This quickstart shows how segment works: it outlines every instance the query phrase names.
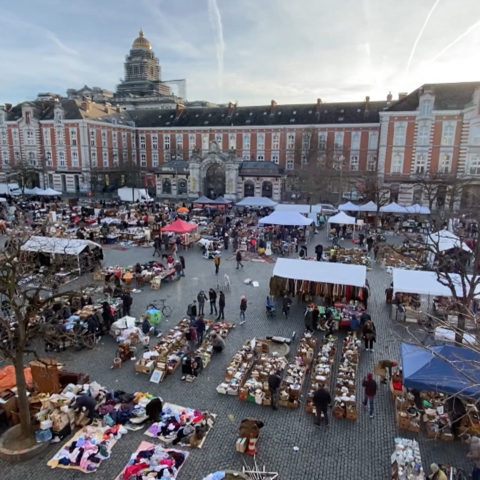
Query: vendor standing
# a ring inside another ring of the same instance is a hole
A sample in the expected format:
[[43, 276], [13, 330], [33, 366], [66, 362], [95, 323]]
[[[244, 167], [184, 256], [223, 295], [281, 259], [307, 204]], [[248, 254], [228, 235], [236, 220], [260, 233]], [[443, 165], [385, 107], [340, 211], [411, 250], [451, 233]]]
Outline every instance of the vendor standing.
[[387, 383], [386, 377], [387, 375], [387, 370], [388, 372], [388, 379], [390, 380], [392, 377], [392, 368], [397, 366], [399, 364], [395, 361], [394, 361], [386, 359], [384, 360], [380, 360], [375, 366], [375, 373], [380, 377], [382, 385]]

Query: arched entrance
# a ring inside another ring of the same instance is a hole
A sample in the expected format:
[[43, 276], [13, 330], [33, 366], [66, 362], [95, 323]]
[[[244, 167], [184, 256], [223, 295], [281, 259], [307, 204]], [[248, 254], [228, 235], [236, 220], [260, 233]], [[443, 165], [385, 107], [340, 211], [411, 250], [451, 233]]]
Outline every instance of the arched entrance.
[[251, 181], [245, 181], [244, 186], [244, 197], [254, 196], [255, 190], [255, 186], [253, 182]]
[[226, 185], [225, 178], [225, 166], [223, 162], [215, 162], [210, 165], [206, 170], [204, 184], [204, 195], [210, 198], [214, 199], [225, 194], [225, 189]]
[[269, 181], [264, 181], [262, 185], [262, 195], [263, 197], [272, 198], [273, 189], [272, 187], [272, 183]]

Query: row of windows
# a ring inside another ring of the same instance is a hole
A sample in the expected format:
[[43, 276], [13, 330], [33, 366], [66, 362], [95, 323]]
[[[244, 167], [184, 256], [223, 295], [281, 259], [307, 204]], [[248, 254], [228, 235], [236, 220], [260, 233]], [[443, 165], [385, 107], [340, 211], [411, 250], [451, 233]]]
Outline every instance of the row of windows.
[[[428, 172], [428, 153], [424, 152], [418, 152], [415, 157], [413, 165], [413, 172], [417, 174], [422, 174]], [[400, 151], [395, 151], [392, 156], [390, 173], [397, 174], [403, 173], [404, 161], [404, 154]], [[439, 173], [450, 173], [452, 170], [452, 155], [447, 153], [440, 153], [437, 171]]]

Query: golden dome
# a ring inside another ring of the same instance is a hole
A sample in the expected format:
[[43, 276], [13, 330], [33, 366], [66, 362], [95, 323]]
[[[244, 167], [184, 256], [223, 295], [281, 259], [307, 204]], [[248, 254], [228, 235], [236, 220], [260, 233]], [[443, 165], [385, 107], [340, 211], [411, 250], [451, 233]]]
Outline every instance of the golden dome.
[[145, 48], [150, 50], [151, 49], [151, 45], [149, 41], [144, 37], [144, 34], [142, 30], [139, 31], [139, 36], [135, 39], [132, 45], [132, 48]]

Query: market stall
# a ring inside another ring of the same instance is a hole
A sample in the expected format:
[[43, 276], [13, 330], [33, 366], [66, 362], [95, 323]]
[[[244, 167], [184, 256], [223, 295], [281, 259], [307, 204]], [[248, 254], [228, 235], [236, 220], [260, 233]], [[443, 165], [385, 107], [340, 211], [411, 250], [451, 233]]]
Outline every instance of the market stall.
[[58, 270], [67, 272], [76, 271], [80, 273], [91, 271], [98, 266], [103, 258], [102, 246], [89, 240], [71, 239], [53, 237], [31, 236], [21, 247], [21, 251], [33, 256], [42, 265], [58, 265]]
[[343, 211], [347, 211], [354, 212], [359, 211], [359, 206], [354, 204], [350, 201], [347, 202], [338, 206], [338, 210]]
[[198, 234], [193, 232], [198, 229], [198, 225], [193, 223], [187, 222], [181, 219], [177, 219], [169, 224], [161, 228], [162, 233], [170, 232], [175, 233], [181, 235], [181, 244], [186, 248], [192, 245], [200, 238]]
[[313, 297], [320, 296], [328, 300], [333, 305], [336, 301], [343, 306], [347, 303], [358, 301], [366, 303], [368, 292], [366, 288], [366, 267], [362, 265], [355, 265], [336, 263], [298, 260], [279, 258], [276, 262], [270, 282], [270, 295], [275, 296], [287, 292], [292, 295], [300, 297], [309, 302]]
[[260, 208], [264, 208], [266, 207], [271, 208], [275, 207], [278, 203], [267, 197], [249, 196], [236, 203], [236, 206], [245, 207]]
[[296, 226], [308, 226], [315, 222], [311, 219], [309, 219], [297, 212], [291, 211], [276, 211], [271, 214], [267, 216], [260, 219], [258, 223], [261, 225], [273, 225]]
[[480, 422], [479, 413], [475, 405], [480, 396], [478, 363], [480, 359], [480, 355], [473, 349], [449, 345], [426, 347], [406, 343], [402, 343], [401, 352], [403, 371], [403, 392], [395, 397], [397, 424], [399, 428], [418, 432], [422, 423], [427, 436], [448, 441], [463, 433], [476, 434], [480, 431]]

